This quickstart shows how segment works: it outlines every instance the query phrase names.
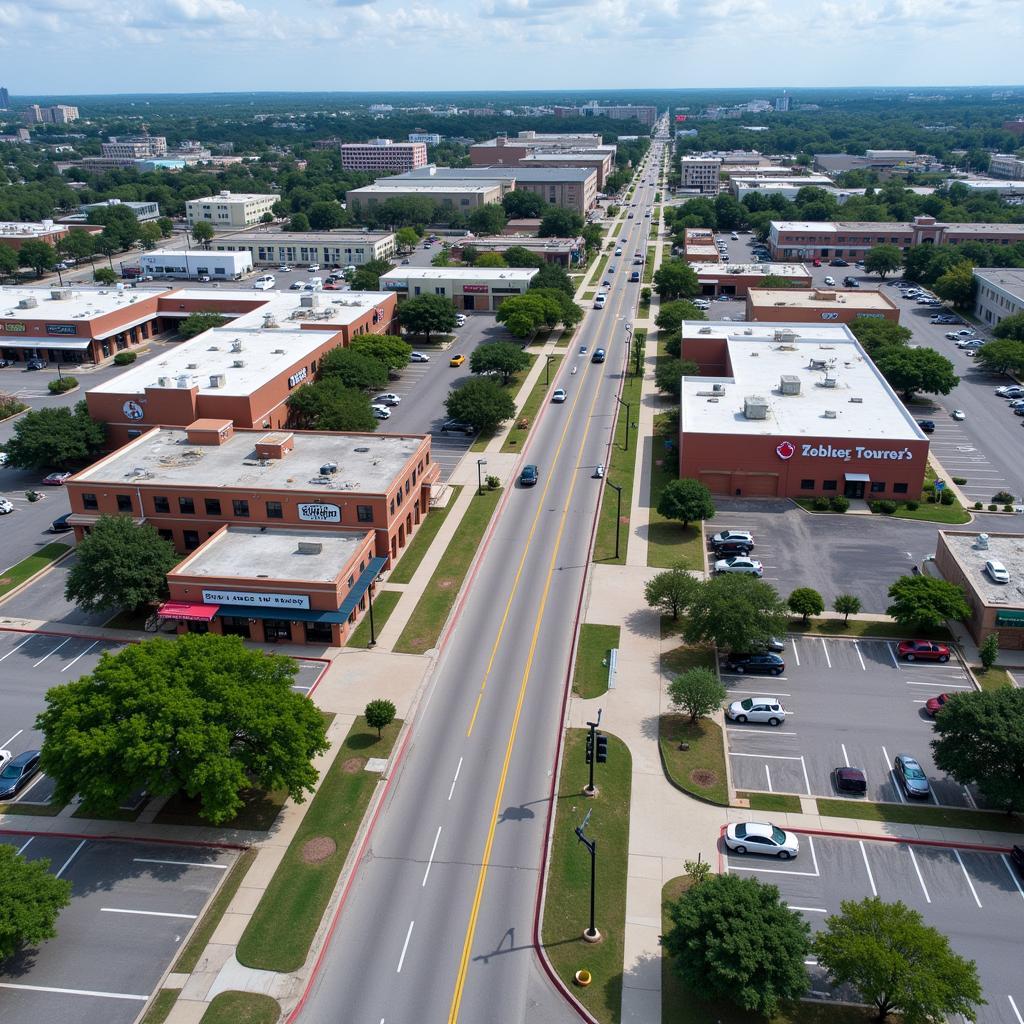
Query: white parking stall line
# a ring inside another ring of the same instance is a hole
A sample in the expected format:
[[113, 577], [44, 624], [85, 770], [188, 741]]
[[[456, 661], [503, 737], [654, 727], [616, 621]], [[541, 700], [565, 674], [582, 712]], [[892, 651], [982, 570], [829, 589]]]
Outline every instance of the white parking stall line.
[[920, 870], [912, 846], [908, 844], [907, 847], [914, 869], [916, 873], [927, 903], [931, 904], [931, 899]]
[[46, 776], [45, 772], [40, 772], [20, 795], [19, 800], [22, 802], [32, 802], [25, 800], [28, 796]]
[[185, 866], [189, 867], [206, 868], [217, 870], [226, 870], [230, 866], [225, 864], [196, 862], [136, 857], [132, 862], [158, 864], [176, 866]]
[[769, 766], [766, 764], [764, 765], [768, 791], [771, 793], [775, 791], [773, 790]]
[[726, 864], [729, 871], [743, 871], [804, 877], [818, 877], [816, 873], [812, 872], [798, 871], [790, 871], [782, 869], [773, 869], [756, 866], [746, 866], [738, 864], [734, 864], [726, 857]]
[[822, 649], [825, 655], [827, 664], [830, 669], [832, 668], [831, 660], [828, 653], [827, 646], [825, 639], [823, 638], [819, 638], [822, 646]]
[[1019, 1024], [1024, 1024], [1024, 1019], [1022, 1017], [1012, 996], [1008, 994], [1007, 998], [1010, 1004], [1012, 1010]]
[[35, 837], [31, 835], [22, 846], [16, 851], [19, 856], [24, 852], [24, 850], [28, 847]]
[[25, 991], [41, 992], [45, 993], [67, 995], [76, 995], [92, 997], [146, 1002], [151, 998], [147, 995], [139, 995], [91, 990], [83, 990], [21, 984], [6, 982], [0, 982], [0, 988]]
[[972, 881], [963, 862], [960, 852], [954, 848], [954, 854], [966, 880], [976, 904], [979, 909], [982, 909], [982, 905]]
[[841, 743], [841, 747], [843, 756], [844, 764], [845, 767], [850, 767], [850, 764], [847, 752], [845, 746], [845, 744]]
[[68, 637], [45, 655], [31, 667], [35, 668], [45, 662], [50, 656], [58, 651], [70, 641], [73, 637]]
[[1018, 879], [1014, 870], [1005, 854], [1000, 854], [1000, 857], [1016, 888], [1022, 899], [1024, 899], [1024, 891]]
[[797, 756], [771, 755], [761, 754], [745, 753], [730, 751], [730, 756], [746, 757], [753, 758], [778, 760], [803, 761], [803, 757]]
[[964, 786], [963, 790], [965, 797], [969, 805], [973, 809], [977, 809], [977, 805], [968, 787]]
[[868, 859], [865, 845], [863, 841], [858, 841], [862, 855], [863, 860], [873, 897], [877, 897], [878, 893]]
[[894, 788], [901, 803], [907, 803], [905, 798], [888, 754], [886, 749], [883, 745], [882, 751], [889, 778]]
[[75, 857], [84, 846], [88, 840], [82, 840], [57, 872], [55, 877], [60, 878]]
[[800, 667], [800, 661], [796, 639], [795, 637], [791, 640], [791, 645], [794, 659], [796, 663], [797, 667]]
[[800, 760], [805, 782], [806, 791], [808, 796], [812, 794], [804, 756], [802, 754], [799, 759]]
[[866, 671], [866, 665], [862, 656], [859, 646], [859, 644], [855, 641], [853, 645], [858, 657], [862, 670]]
[[70, 668], [81, 658], [92, 650], [101, 641], [94, 641], [84, 650], [65, 666], [61, 670], [62, 673], [67, 671]]
[[968, 684], [950, 683], [944, 681], [924, 682], [905, 680], [906, 685], [915, 686], [922, 686], [936, 688], [941, 686], [949, 689], [968, 690], [973, 690], [976, 688]]
[[0, 749], [6, 748], [25, 730], [20, 729], [1, 745], [0, 743]]
[[[729, 732], [743, 734], [750, 736], [759, 737], [764, 735], [764, 732], [756, 726], [727, 726], [725, 731]], [[798, 735], [795, 731], [785, 731], [773, 730], [771, 734], [773, 737], [780, 736], [794, 737]]]
[[35, 634], [31, 634], [22, 641], [22, 642], [0, 657], [0, 661], [2, 661], [19, 650], [33, 639]]
[[[829, 913], [827, 908], [808, 907], [792, 905], [793, 904], [787, 904], [788, 908], [795, 911], [806, 912], [821, 913], [825, 914]], [[813, 961], [809, 961], [809, 963], [817, 963], [816, 959]]]
[[820, 872], [817, 860], [813, 837], [809, 835], [808, 837], [808, 844], [810, 849], [813, 865], [814, 863], [814, 877], [820, 877]]
[[898, 670], [900, 669], [899, 663], [896, 656], [895, 647], [891, 642], [886, 644], [889, 651], [895, 668]]
[[191, 914], [130, 909], [101, 907], [101, 912], [131, 915], [148, 916], [194, 920], [196, 919], [198, 915]]
[[[761, 696], [766, 692], [763, 689], [759, 690], [753, 690], [730, 688], [728, 692], [731, 694], [735, 693], [755, 695]], [[779, 697], [788, 697], [793, 695], [790, 693], [773, 690], [771, 695]], [[791, 715], [792, 713], [787, 710], [787, 714]], [[729, 673], [721, 673], [725, 675]]]

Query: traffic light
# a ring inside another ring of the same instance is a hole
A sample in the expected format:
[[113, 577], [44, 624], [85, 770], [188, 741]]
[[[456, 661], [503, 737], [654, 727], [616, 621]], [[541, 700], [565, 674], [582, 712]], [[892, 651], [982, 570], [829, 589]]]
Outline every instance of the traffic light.
[[597, 763], [605, 763], [607, 760], [607, 737], [601, 734], [598, 734], [597, 739]]
[[585, 763], [589, 765], [592, 763], [593, 755], [593, 732], [588, 732], [586, 739], [586, 744]]

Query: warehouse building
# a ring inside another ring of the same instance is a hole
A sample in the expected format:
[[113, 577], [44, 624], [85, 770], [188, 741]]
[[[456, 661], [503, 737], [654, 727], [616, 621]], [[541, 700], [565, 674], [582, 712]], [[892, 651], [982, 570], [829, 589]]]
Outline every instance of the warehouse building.
[[771, 289], [749, 288], [746, 299], [746, 317], [748, 321], [783, 323], [850, 323], [861, 318], [884, 319], [894, 323], [899, 323], [899, 309], [887, 295], [877, 290], [813, 288], [809, 290], [791, 288]]
[[689, 321], [682, 324], [681, 359], [696, 361], [701, 375], [682, 377], [679, 437], [679, 475], [703, 481], [714, 494], [748, 497], [807, 497], [843, 495], [850, 499], [917, 499], [923, 485], [929, 447], [927, 438], [845, 325], [827, 326], [795, 323], [774, 325]]
[[395, 235], [389, 232], [334, 231], [324, 232], [293, 232], [264, 230], [227, 235], [210, 241], [210, 249], [219, 252], [248, 252], [254, 266], [265, 267], [281, 265], [306, 265], [317, 262], [324, 267], [360, 266], [373, 260], [390, 259], [396, 252]]
[[525, 294], [528, 290], [532, 279], [539, 271], [535, 268], [482, 268], [474, 267], [440, 268], [407, 266], [397, 268], [381, 276], [379, 280], [381, 289], [393, 292], [400, 301], [422, 295], [438, 295], [450, 298], [458, 310], [495, 311], [506, 298]]
[[253, 270], [252, 256], [246, 251], [226, 252], [213, 252], [203, 249], [189, 250], [156, 250], [142, 254], [139, 258], [139, 273], [159, 279], [238, 281]]

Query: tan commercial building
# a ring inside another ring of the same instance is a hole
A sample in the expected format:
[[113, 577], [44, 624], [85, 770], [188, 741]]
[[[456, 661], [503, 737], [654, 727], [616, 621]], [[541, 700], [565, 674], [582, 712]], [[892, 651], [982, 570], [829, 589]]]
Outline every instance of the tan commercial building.
[[471, 267], [449, 268], [417, 267], [398, 267], [380, 277], [380, 289], [393, 292], [402, 300], [423, 295], [438, 295], [449, 298], [458, 310], [494, 311], [508, 297], [522, 295], [528, 291], [532, 279], [539, 271], [535, 268], [483, 268]]
[[223, 252], [248, 251], [255, 266], [299, 265], [317, 263], [324, 267], [360, 266], [373, 260], [383, 260], [392, 257], [396, 250], [394, 233], [345, 231], [316, 232], [254, 231], [221, 236], [211, 241], [210, 249]]
[[22, 115], [23, 121], [27, 124], [37, 124], [42, 123], [63, 124], [70, 123], [79, 119], [79, 107], [61, 104], [43, 107], [37, 104], [31, 104], [23, 110]]
[[356, 171], [400, 173], [427, 165], [427, 145], [422, 142], [394, 142], [390, 139], [377, 139], [364, 143], [344, 143], [340, 145], [342, 169]]
[[432, 199], [442, 207], [449, 207], [453, 210], [466, 212], [489, 203], [499, 203], [503, 195], [511, 189], [511, 183], [501, 180], [485, 180], [437, 181], [401, 178], [379, 180], [375, 184], [347, 191], [347, 203], [358, 217], [364, 209], [367, 213], [392, 198], [423, 198]]
[[274, 205], [280, 200], [280, 194], [255, 194], [233, 193], [224, 189], [216, 196], [211, 196], [186, 202], [186, 216], [189, 227], [202, 221], [219, 228], [239, 228], [248, 227], [260, 223], [265, 214], [270, 214]]
[[591, 144], [567, 141], [552, 142], [548, 136], [538, 136], [534, 133], [520, 133], [519, 137], [510, 139], [503, 136], [470, 146], [470, 157], [474, 167], [586, 167], [597, 171], [597, 188], [602, 189], [607, 178], [614, 169], [616, 146], [603, 144], [599, 136], [593, 136], [597, 141]]
[[823, 288], [805, 289], [764, 289], [752, 288], [747, 291], [746, 304], [747, 321], [791, 323], [849, 323], [862, 318], [882, 319], [895, 323], [899, 322], [899, 309], [885, 294], [877, 290], [861, 289], [836, 290]]

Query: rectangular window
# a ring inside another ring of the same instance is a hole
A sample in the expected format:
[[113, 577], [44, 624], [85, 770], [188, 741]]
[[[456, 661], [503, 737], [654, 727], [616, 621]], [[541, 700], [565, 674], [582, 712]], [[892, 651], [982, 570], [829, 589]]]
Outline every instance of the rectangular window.
[[116, 497], [117, 508], [119, 512], [132, 512], [132, 501], [130, 495], [118, 494]]
[[357, 505], [357, 521], [366, 523], [373, 522], [373, 507], [370, 505]]
[[395, 510], [395, 500], [393, 496], [390, 500], [390, 514], [394, 516]]
[[200, 540], [198, 532], [193, 530], [185, 530], [183, 533], [183, 539], [184, 547], [189, 551], [194, 550], [199, 546]]
[[179, 510], [181, 514], [191, 515], [195, 513], [195, 506], [193, 498], [183, 497], [179, 497], [178, 502], [179, 506]]
[[169, 499], [165, 496], [154, 496], [153, 501], [155, 513], [159, 513], [166, 514], [170, 512], [170, 508]]
[[159, 529], [158, 532], [159, 536], [163, 539], [173, 543], [174, 538], [172, 530], [166, 529]]
[[870, 485], [870, 493], [880, 493], [884, 492], [885, 488], [885, 481], [872, 481]]
[[408, 478], [404, 485], [405, 494], [408, 495], [410, 491], [410, 482]]
[[893, 494], [904, 494], [908, 493], [908, 484], [904, 482], [902, 483], [897, 482], [893, 484]]
[[221, 504], [219, 499], [207, 498], [205, 500], [205, 511], [207, 515], [214, 515], [219, 516], [221, 513]]
[[277, 501], [266, 501], [266, 517], [270, 519], [274, 518], [279, 519], [283, 518], [283, 511], [281, 502]]
[[83, 493], [82, 496], [83, 507], [87, 510], [98, 510], [98, 503], [96, 495], [93, 493]]
[[237, 517], [249, 517], [249, 504], [247, 500], [234, 499], [232, 503], [234, 515]]
[[833, 491], [837, 490], [837, 480], [824, 480], [822, 486], [824, 491]]
[[811, 479], [801, 479], [801, 489], [806, 490], [813, 490], [815, 487], [815, 480]]

